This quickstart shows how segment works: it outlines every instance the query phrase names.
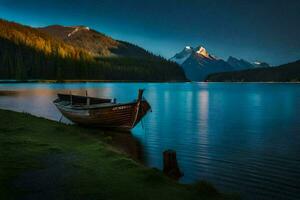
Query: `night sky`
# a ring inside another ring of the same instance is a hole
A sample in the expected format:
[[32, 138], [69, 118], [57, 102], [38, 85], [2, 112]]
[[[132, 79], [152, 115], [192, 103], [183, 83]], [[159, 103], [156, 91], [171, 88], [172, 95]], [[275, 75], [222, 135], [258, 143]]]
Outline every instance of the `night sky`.
[[228, 0], [224, 1], [218, 0], [51, 0], [0, 0], [0, 17], [9, 20], [33, 26], [44, 26], [53, 24], [70, 25], [85, 25], [118, 39], [137, 44], [168, 59], [188, 45], [195, 46], [203, 45], [211, 53], [226, 60], [229, 55], [253, 61], [265, 61], [271, 64], [276, 65], [300, 59], [300, 0]]

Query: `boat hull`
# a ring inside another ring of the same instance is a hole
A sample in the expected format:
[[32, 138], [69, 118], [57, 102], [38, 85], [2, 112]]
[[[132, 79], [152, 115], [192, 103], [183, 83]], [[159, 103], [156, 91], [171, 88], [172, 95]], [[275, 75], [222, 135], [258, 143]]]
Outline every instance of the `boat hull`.
[[146, 100], [142, 100], [134, 102], [125, 104], [115, 104], [117, 105], [95, 108], [84, 108], [68, 107], [61, 105], [58, 103], [55, 104], [56, 106], [65, 117], [75, 123], [83, 126], [96, 127], [107, 129], [112, 129], [128, 131], [135, 127], [147, 113], [150, 109], [150, 106]]

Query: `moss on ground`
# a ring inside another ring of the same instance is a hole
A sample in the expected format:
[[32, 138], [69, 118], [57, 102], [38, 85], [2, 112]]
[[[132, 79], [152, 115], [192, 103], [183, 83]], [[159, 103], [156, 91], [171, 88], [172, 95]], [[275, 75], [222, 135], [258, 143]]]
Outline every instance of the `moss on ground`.
[[107, 199], [111, 200], [118, 199], [156, 199], [168, 199], [172, 200], [181, 199], [239, 199], [238, 196], [221, 194], [214, 187], [207, 183], [203, 182], [192, 185], [188, 185], [180, 184], [164, 176], [161, 172], [156, 169], [149, 169], [136, 162], [129, 157], [119, 152], [113, 147], [105, 142], [107, 137], [98, 130], [83, 128], [73, 125], [67, 125], [21, 113], [18, 113], [10, 111], [0, 110], [0, 199], [100, 199], [102, 200]]

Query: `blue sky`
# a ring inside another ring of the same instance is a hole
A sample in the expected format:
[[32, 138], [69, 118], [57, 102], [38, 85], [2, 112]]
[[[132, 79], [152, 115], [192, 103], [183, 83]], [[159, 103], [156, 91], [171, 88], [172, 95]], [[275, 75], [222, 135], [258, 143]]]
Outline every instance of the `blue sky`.
[[70, 25], [85, 25], [118, 39], [124, 40], [138, 45], [164, 57], [169, 58], [187, 46], [196, 46], [203, 45], [211, 53], [226, 60], [228, 56], [233, 56], [251, 61], [265, 61], [275, 65], [293, 61], [300, 59], [300, 1], [294, 0], [285, 1], [279, 0], [275, 1], [267, 0], [225, 0], [129, 0], [51, 0], [26, 0], [0, 0], [0, 17], [9, 20], [33, 26], [44, 26], [53, 24]]

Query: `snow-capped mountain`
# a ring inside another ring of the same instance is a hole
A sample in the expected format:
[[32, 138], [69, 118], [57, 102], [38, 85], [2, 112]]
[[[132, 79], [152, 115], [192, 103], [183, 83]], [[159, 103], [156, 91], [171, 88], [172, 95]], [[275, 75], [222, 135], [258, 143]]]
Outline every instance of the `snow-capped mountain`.
[[170, 60], [175, 62], [179, 64], [184, 70], [186, 74], [187, 78], [193, 81], [201, 81], [205, 80], [206, 76], [212, 73], [231, 71], [234, 71], [233, 67], [223, 60], [217, 58], [209, 53], [204, 47], [200, 46], [196, 48], [191, 47], [187, 46], [179, 53], [178, 53], [173, 57]]
[[194, 51], [192, 48], [193, 47], [187, 46], [181, 51], [182, 52], [176, 54], [175, 56], [170, 59], [170, 60], [175, 62], [179, 64], [180, 65], [182, 65], [191, 55]]
[[243, 59], [239, 59], [231, 56], [225, 61], [216, 57], [212, 55], [202, 46], [195, 48], [188, 46], [186, 46], [182, 51], [178, 53], [173, 57], [170, 60], [175, 62], [179, 64], [184, 70], [186, 74], [187, 78], [193, 81], [203, 81], [209, 74], [222, 72], [235, 71], [257, 68], [262, 67], [269, 67], [268, 63], [259, 62], [251, 63]]

